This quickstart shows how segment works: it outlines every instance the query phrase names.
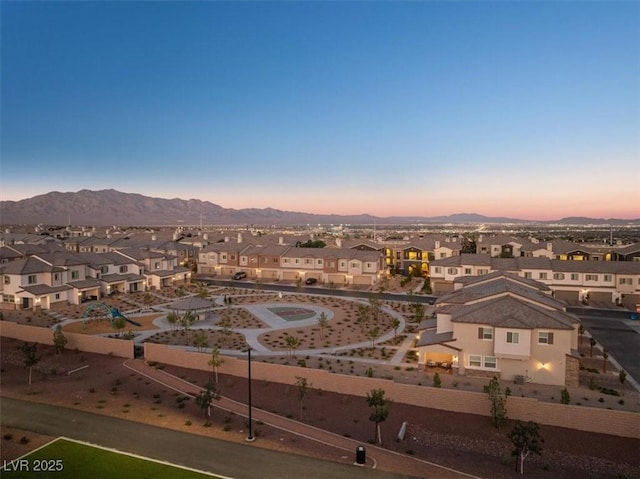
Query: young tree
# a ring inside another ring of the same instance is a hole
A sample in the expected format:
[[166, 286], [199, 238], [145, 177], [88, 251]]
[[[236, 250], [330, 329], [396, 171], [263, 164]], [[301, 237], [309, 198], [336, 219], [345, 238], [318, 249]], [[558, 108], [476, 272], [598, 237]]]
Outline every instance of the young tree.
[[193, 343], [196, 348], [197, 348], [198, 352], [202, 352], [207, 346], [208, 348], [208, 340], [205, 331], [201, 330], [200, 330], [195, 334]]
[[590, 340], [590, 357], [593, 357], [593, 349], [594, 347], [597, 343], [595, 339], [596, 338], [591, 337]]
[[126, 326], [126, 319], [121, 316], [112, 319], [112, 327], [116, 330], [118, 338], [119, 337], [120, 337], [122, 333], [122, 332]]
[[28, 384], [31, 385], [32, 383], [32, 367], [36, 365], [40, 361], [40, 357], [37, 356], [37, 343], [29, 344], [26, 341], [22, 347], [22, 351], [24, 355], [24, 365], [29, 368], [29, 380]]
[[292, 335], [288, 334], [286, 334], [285, 338], [285, 342], [289, 350], [289, 356], [295, 356], [294, 352], [297, 348], [298, 347], [300, 342], [298, 338]]
[[190, 329], [192, 324], [195, 319], [195, 315], [189, 310], [184, 313], [180, 318], [179, 322], [182, 329], [186, 335], [186, 339], [188, 345], [189, 342], [189, 337]]
[[367, 333], [368, 338], [371, 340], [371, 347], [373, 348], [375, 345], [375, 341], [379, 336], [380, 338], [380, 328], [377, 326], [373, 327], [375, 328], [370, 329]]
[[565, 387], [561, 392], [561, 403], [564, 404], [569, 404], [570, 402], [570, 394], [567, 388]]
[[523, 474], [524, 461], [531, 452], [540, 455], [542, 452], [541, 443], [544, 442], [539, 433], [539, 424], [530, 421], [525, 424], [518, 421], [513, 429], [508, 436], [514, 447], [512, 455], [516, 457], [516, 473], [520, 468], [520, 473]]
[[296, 385], [298, 389], [298, 398], [300, 405], [300, 420], [302, 420], [303, 414], [303, 402], [305, 398], [308, 394], [311, 385], [305, 377], [300, 377], [296, 376]]
[[318, 324], [320, 328], [321, 334], [321, 338], [324, 338], [324, 330], [328, 325], [328, 320], [327, 316], [325, 312], [322, 312], [319, 317], [318, 320]]
[[488, 394], [490, 402], [490, 410], [493, 423], [497, 429], [501, 428], [504, 424], [507, 418], [507, 410], [506, 408], [507, 394], [503, 394], [501, 388], [498, 378], [495, 375], [491, 380], [488, 385], [484, 387], [485, 392]]
[[609, 355], [607, 350], [605, 349], [603, 349], [603, 373], [606, 373], [607, 371], [607, 364]]
[[167, 315], [167, 322], [169, 323], [171, 331], [175, 331], [176, 327], [177, 324], [180, 318], [180, 317], [174, 310]]
[[397, 318], [393, 318], [391, 321], [391, 326], [394, 331], [394, 340], [397, 336], [397, 331], [399, 328], [401, 324], [400, 320]]
[[414, 311], [413, 320], [415, 323], [419, 323], [424, 319], [425, 311], [424, 305], [421, 303], [417, 302], [412, 305]]
[[62, 325], [57, 325], [54, 331], [53, 336], [53, 341], [56, 353], [57, 354], [61, 354], [68, 341], [64, 335], [62, 331]]
[[196, 295], [200, 298], [205, 299], [209, 296], [209, 291], [207, 286], [206, 283], [198, 283], [198, 290]]
[[218, 369], [225, 361], [221, 358], [219, 350], [217, 346], [214, 346], [211, 352], [211, 359], [207, 363], [212, 367], [215, 378], [215, 383], [218, 384]]
[[195, 397], [195, 401], [198, 406], [202, 409], [206, 418], [210, 418], [211, 414], [211, 404], [214, 399], [220, 399], [217, 391], [216, 386], [209, 381], [203, 390]]
[[622, 391], [622, 396], [624, 396], [625, 390], [625, 384], [627, 376], [627, 373], [623, 370], [621, 369], [619, 372], [618, 379], [619, 377], [619, 382], [621, 383]]
[[362, 304], [361, 303], [358, 307], [358, 317], [357, 321], [360, 325], [363, 330], [368, 323], [369, 317], [369, 306]]
[[442, 383], [441, 380], [439, 373], [436, 372], [434, 375], [433, 380], [433, 387], [440, 388]]
[[221, 329], [221, 332], [225, 338], [225, 343], [228, 347], [229, 343], [229, 340], [231, 336], [232, 332], [232, 322], [226, 310], [222, 315], [222, 316], [218, 324]]
[[381, 429], [380, 424], [386, 420], [388, 416], [391, 403], [391, 400], [385, 397], [385, 391], [382, 389], [374, 389], [368, 393], [366, 398], [368, 406], [374, 408], [374, 410], [370, 415], [369, 420], [375, 423], [375, 440], [378, 445], [382, 447]]

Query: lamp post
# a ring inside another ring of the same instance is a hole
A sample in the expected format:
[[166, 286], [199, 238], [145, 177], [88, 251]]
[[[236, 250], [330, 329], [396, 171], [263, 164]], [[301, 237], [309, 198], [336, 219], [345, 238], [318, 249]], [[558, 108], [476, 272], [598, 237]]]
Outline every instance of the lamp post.
[[252, 348], [250, 346], [245, 350], [248, 354], [248, 411], [249, 431], [245, 441], [249, 442], [253, 442], [255, 440], [255, 436], [253, 435], [252, 414], [252, 406], [251, 371], [251, 352]]

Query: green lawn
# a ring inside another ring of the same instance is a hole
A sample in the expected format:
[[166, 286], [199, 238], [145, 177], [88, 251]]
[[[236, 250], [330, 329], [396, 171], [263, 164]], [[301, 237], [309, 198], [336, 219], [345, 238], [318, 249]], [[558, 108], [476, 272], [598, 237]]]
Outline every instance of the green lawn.
[[161, 479], [208, 479], [221, 477], [181, 468], [96, 447], [64, 439], [59, 439], [12, 463], [6, 462], [0, 474], [2, 479], [17, 478], [36, 478], [75, 479], [80, 478], [103, 479], [144, 479], [148, 478]]

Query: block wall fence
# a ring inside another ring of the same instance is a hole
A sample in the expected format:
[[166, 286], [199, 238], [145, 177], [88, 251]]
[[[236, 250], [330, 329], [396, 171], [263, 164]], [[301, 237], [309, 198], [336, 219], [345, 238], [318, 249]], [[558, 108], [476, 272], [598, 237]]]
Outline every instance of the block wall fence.
[[[77, 333], [64, 332], [64, 336], [68, 339], [65, 349], [75, 350], [76, 348], [80, 351], [101, 354], [111, 354], [115, 356], [130, 359], [134, 357], [134, 341], [93, 336]], [[34, 342], [49, 345], [53, 345], [53, 329], [47, 328], [25, 325], [7, 321], [0, 321], [0, 336], [16, 339], [27, 342]]]
[[[298, 377], [305, 377], [315, 389], [364, 397], [373, 389], [380, 388], [385, 390], [386, 396], [395, 402], [449, 411], [489, 416], [489, 401], [486, 394], [397, 383], [390, 380], [338, 374], [323, 370], [265, 363], [256, 358], [252, 363], [252, 379], [295, 385]], [[536, 399], [510, 396], [507, 404], [509, 418], [590, 432], [640, 439], [640, 414], [629, 412], [543, 402]], [[199, 353], [169, 346], [149, 343], [144, 343], [144, 356], [146, 361], [193, 369], [209, 371], [210, 353]], [[111, 354], [115, 356], [130, 359], [134, 357], [134, 345], [132, 341], [64, 332], [68, 342], [65, 348], [101, 354]], [[46, 328], [24, 325], [0, 320], [0, 335], [24, 341], [53, 345], [53, 330]], [[245, 378], [248, 374], [246, 360], [225, 356], [223, 365], [218, 368], [219, 373]]]
[[[384, 389], [387, 396], [395, 402], [449, 411], [489, 416], [490, 404], [487, 394], [396, 383], [390, 380], [338, 374], [317, 369], [271, 364], [255, 359], [252, 363], [252, 379], [294, 385], [297, 377], [305, 377], [315, 389], [364, 397], [373, 389], [380, 388]], [[640, 414], [629, 412], [543, 402], [536, 399], [510, 396], [507, 402], [508, 418], [591, 432], [640, 439]], [[145, 360], [192, 369], [211, 371], [209, 353], [198, 353], [164, 345], [145, 343]], [[247, 378], [247, 361], [225, 356], [223, 365], [218, 368], [218, 373]]]

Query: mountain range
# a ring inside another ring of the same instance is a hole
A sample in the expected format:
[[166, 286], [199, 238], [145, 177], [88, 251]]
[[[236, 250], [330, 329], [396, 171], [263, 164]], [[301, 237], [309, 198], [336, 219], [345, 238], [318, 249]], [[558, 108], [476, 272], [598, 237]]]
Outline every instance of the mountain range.
[[157, 226], [182, 224], [189, 225], [279, 225], [312, 224], [434, 224], [455, 223], [459, 224], [504, 223], [585, 224], [603, 225], [640, 224], [640, 219], [598, 219], [582, 217], [565, 218], [554, 221], [534, 221], [463, 213], [446, 216], [425, 217], [413, 216], [376, 217], [368, 214], [350, 215], [315, 214], [266, 208], [231, 209], [206, 201], [195, 199], [167, 199], [145, 196], [140, 194], [119, 192], [113, 189], [95, 191], [83, 189], [77, 192], [53, 192], [18, 201], [0, 201], [0, 225], [22, 224], [73, 225], [90, 225], [97, 226], [120, 225]]

